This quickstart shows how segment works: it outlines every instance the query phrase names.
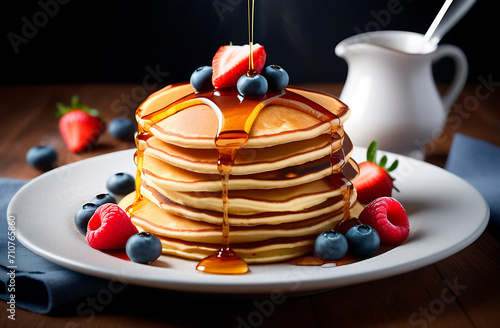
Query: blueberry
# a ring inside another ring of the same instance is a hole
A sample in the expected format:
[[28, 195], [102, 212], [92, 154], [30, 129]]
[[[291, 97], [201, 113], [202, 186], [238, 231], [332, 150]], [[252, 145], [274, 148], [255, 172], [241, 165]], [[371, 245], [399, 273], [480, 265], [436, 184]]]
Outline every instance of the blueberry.
[[136, 131], [136, 126], [134, 122], [128, 118], [122, 117], [117, 117], [110, 121], [108, 128], [111, 135], [116, 138], [125, 141], [134, 141], [134, 135]]
[[115, 204], [117, 203], [115, 197], [110, 194], [106, 193], [96, 195], [91, 201], [90, 199], [90, 203], [93, 203], [99, 207], [100, 206], [107, 203], [111, 203]]
[[289, 76], [287, 72], [281, 67], [277, 65], [269, 65], [263, 70], [261, 74], [265, 77], [268, 83], [270, 90], [280, 90], [285, 89], [289, 82]]
[[134, 177], [126, 173], [120, 172], [114, 174], [107, 179], [106, 186], [108, 190], [112, 193], [116, 195], [125, 195], [130, 193], [135, 190], [135, 181]]
[[204, 90], [207, 89], [211, 89], [213, 88], [212, 81], [212, 67], [210, 66], [202, 66], [195, 70], [192, 74], [190, 78], [190, 82], [193, 87], [194, 88], [198, 91]]
[[26, 161], [32, 166], [37, 169], [42, 171], [46, 171], [51, 169], [55, 167], [57, 160], [58, 155], [56, 151], [53, 147], [49, 145], [43, 146], [41, 145], [30, 148], [26, 154]]
[[348, 244], [345, 236], [338, 232], [334, 230], [329, 230], [320, 234], [316, 239], [314, 245], [314, 252], [316, 256], [322, 260], [327, 261], [331, 261], [340, 259], [346, 255], [348, 248]]
[[371, 256], [375, 254], [378, 250], [380, 246], [380, 238], [377, 232], [371, 227], [367, 225], [357, 225], [352, 227], [348, 230], [346, 234], [346, 238], [348, 242], [349, 249], [349, 253], [353, 256], [359, 258], [366, 258]]
[[139, 263], [147, 264], [152, 262], [160, 256], [162, 252], [162, 245], [160, 239], [148, 232], [141, 232], [131, 236], [128, 240], [125, 247], [126, 252], [131, 261]]
[[74, 218], [75, 224], [79, 232], [83, 234], [84, 236], [85, 234], [86, 236], [88, 223], [90, 219], [93, 215], [97, 209], [98, 207], [96, 204], [92, 203], [87, 203], [78, 209], [78, 210], [75, 214]]
[[257, 74], [252, 76], [244, 75], [240, 77], [237, 83], [237, 89], [239, 93], [243, 96], [259, 95], [263, 95], [267, 92], [268, 88], [268, 83], [266, 79], [261, 75]]

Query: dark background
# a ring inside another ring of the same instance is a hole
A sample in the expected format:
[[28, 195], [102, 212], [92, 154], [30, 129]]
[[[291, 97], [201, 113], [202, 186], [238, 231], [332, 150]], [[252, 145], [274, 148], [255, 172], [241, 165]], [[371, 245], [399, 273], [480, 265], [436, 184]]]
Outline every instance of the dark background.
[[[161, 70], [161, 85], [188, 80], [192, 71], [201, 65], [210, 65], [212, 57], [220, 46], [228, 43], [243, 44], [248, 42], [247, 17], [247, 0], [152, 0], [148, 1], [128, 0], [89, 1], [79, 0], [20, 0], [2, 4], [2, 58], [1, 84], [66, 83], [141, 83], [150, 70]], [[395, 29], [425, 33], [444, 1], [428, 0], [399, 0], [400, 13], [386, 15], [388, 3], [395, 0], [256, 0], [255, 41], [264, 45], [268, 56], [267, 64], [279, 64], [288, 71], [293, 84], [311, 82], [344, 82], [347, 72], [347, 64], [333, 53], [335, 45], [346, 37], [365, 31]], [[498, 14], [493, 0], [478, 0], [466, 17], [441, 42], [455, 44], [463, 49], [469, 60], [469, 82], [477, 82], [478, 77], [492, 75], [492, 80], [500, 80], [496, 58], [498, 54]], [[443, 60], [437, 67], [437, 80], [443, 82], [450, 81], [451, 60]]]

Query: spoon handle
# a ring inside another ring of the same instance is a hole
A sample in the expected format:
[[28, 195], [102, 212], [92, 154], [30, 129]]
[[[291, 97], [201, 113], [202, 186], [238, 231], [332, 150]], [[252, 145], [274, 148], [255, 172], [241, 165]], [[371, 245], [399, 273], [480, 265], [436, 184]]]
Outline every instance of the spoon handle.
[[454, 0], [446, 0], [440, 10], [431, 24], [424, 37], [424, 42], [426, 43], [430, 41], [431, 39], [435, 34], [436, 30], [439, 26], [443, 18], [451, 5], [453, 1]]
[[[442, 21], [437, 25], [432, 33], [427, 32], [425, 36], [426, 40], [434, 44], [439, 43], [443, 36], [460, 21], [465, 14], [469, 11], [471, 7], [475, 4], [476, 0], [455, 0], [452, 6], [451, 4], [451, 0], [449, 6], [443, 14]], [[446, 5], [446, 1], [442, 8], [443, 9]]]

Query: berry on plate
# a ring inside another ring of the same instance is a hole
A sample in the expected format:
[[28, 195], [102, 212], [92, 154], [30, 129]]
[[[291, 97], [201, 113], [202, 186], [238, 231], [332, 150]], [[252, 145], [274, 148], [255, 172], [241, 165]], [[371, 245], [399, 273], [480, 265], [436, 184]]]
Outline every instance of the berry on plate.
[[90, 108], [80, 102], [78, 96], [73, 96], [70, 107], [59, 103], [57, 105], [58, 110], [55, 116], [60, 117], [59, 124], [59, 130], [67, 146], [72, 152], [79, 153], [90, 149], [93, 144], [94, 146], [105, 129], [105, 125], [103, 121], [97, 117], [98, 111]]
[[157, 259], [161, 255], [162, 251], [162, 245], [160, 239], [148, 232], [141, 232], [131, 236], [127, 241], [125, 249], [127, 254], [131, 261], [144, 264], [148, 264], [152, 262]]
[[263, 95], [267, 92], [268, 88], [268, 84], [266, 79], [261, 75], [258, 74], [251, 76], [245, 74], [238, 79], [237, 85], [237, 89], [239, 93], [243, 96], [250, 96], [254, 95], [258, 96]]
[[344, 235], [337, 231], [333, 230], [327, 230], [319, 235], [316, 239], [314, 245], [314, 252], [315, 256], [322, 260], [327, 261], [331, 261], [338, 260], [345, 256], [348, 249], [348, 245], [347, 240]]
[[359, 219], [362, 223], [370, 226], [378, 232], [381, 242], [384, 243], [394, 245], [399, 245], [405, 241], [409, 234], [410, 230], [409, 221], [406, 212], [401, 204], [395, 199], [391, 197], [381, 197], [368, 204], [359, 215]]
[[114, 249], [124, 249], [127, 241], [130, 237], [138, 232], [137, 228], [132, 223], [125, 211], [115, 204], [106, 204], [99, 207], [89, 221], [86, 236], [87, 243], [92, 247], [99, 250]]
[[91, 202], [89, 203], [93, 203], [97, 205], [98, 207], [104, 204], [110, 203], [115, 204], [117, 203], [115, 197], [110, 194], [106, 193], [102, 193], [97, 195], [89, 201]]
[[136, 131], [136, 126], [134, 122], [128, 118], [124, 117], [119, 117], [112, 119], [109, 123], [108, 129], [110, 134], [114, 137], [121, 140], [126, 141], [134, 141], [134, 135]]
[[26, 154], [26, 160], [30, 165], [39, 170], [44, 171], [50, 170], [56, 166], [58, 156], [56, 150], [52, 146], [48, 145], [44, 146], [41, 145], [30, 148]]
[[213, 71], [211, 66], [202, 66], [195, 70], [192, 74], [190, 78], [190, 83], [195, 90], [199, 91], [213, 88], [212, 81], [212, 77]]
[[78, 210], [75, 214], [74, 219], [77, 230], [84, 235], [86, 235], [87, 231], [88, 222], [95, 212], [99, 206], [93, 203], [86, 203], [78, 209]]
[[270, 90], [282, 90], [286, 88], [289, 82], [289, 76], [287, 72], [281, 67], [277, 65], [269, 65], [263, 69], [262, 74], [267, 81]]
[[[250, 45], [247, 44], [242, 46], [232, 45], [221, 46], [214, 56], [212, 62], [213, 75], [212, 76], [212, 85], [216, 88], [222, 88], [236, 85], [240, 77], [247, 74], [249, 70]], [[259, 44], [254, 44], [252, 47], [254, 70], [256, 74], [260, 74], [264, 66], [266, 58], [266, 53], [263, 46]]]
[[114, 174], [107, 179], [106, 186], [108, 190], [112, 193], [116, 195], [126, 195], [130, 193], [135, 190], [135, 178], [131, 175], [123, 172], [119, 172]]
[[367, 225], [355, 225], [349, 229], [345, 235], [348, 243], [348, 248], [349, 254], [357, 258], [362, 259], [367, 258], [375, 254], [379, 249], [381, 240], [376, 230], [371, 227]]
[[377, 144], [374, 140], [367, 149], [367, 161], [363, 162], [359, 164], [360, 173], [358, 179], [354, 182], [354, 186], [357, 192], [357, 198], [362, 204], [367, 204], [377, 198], [387, 196], [392, 196], [392, 189], [396, 189], [393, 183], [393, 178], [387, 173], [396, 169], [398, 164], [398, 160], [395, 160], [386, 170], [387, 158], [385, 154], [377, 164], [376, 160]]

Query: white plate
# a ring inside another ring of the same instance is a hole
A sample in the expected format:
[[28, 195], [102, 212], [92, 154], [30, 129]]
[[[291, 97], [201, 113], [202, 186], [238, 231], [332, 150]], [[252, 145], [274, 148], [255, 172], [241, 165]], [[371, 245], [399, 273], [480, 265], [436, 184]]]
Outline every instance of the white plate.
[[[369, 259], [352, 264], [332, 268], [297, 266], [286, 263], [259, 265], [251, 265], [249, 274], [232, 276], [203, 274], [194, 269], [198, 262], [163, 256], [154, 265], [143, 265], [120, 259], [90, 248], [74, 226], [73, 217], [77, 209], [95, 195], [106, 191], [105, 183], [107, 178], [116, 172], [123, 171], [135, 174], [135, 167], [133, 163], [133, 150], [126, 150], [81, 161], [52, 170], [30, 181], [12, 199], [7, 213], [16, 217], [17, 237], [27, 248], [47, 259], [69, 269], [94, 276], [123, 281], [128, 283], [177, 291], [222, 294], [269, 294], [276, 290], [289, 294], [310, 293], [378, 279], [410, 271], [441, 260], [463, 249], [479, 237], [486, 227], [489, 216], [489, 208], [480, 194], [465, 181], [444, 170], [426, 163], [398, 155], [387, 153], [390, 161], [396, 158], [401, 162], [396, 172], [397, 186], [401, 192], [395, 195], [406, 209], [410, 220], [411, 233], [404, 244]], [[356, 147], [354, 157], [359, 162], [364, 160], [365, 149]]]

